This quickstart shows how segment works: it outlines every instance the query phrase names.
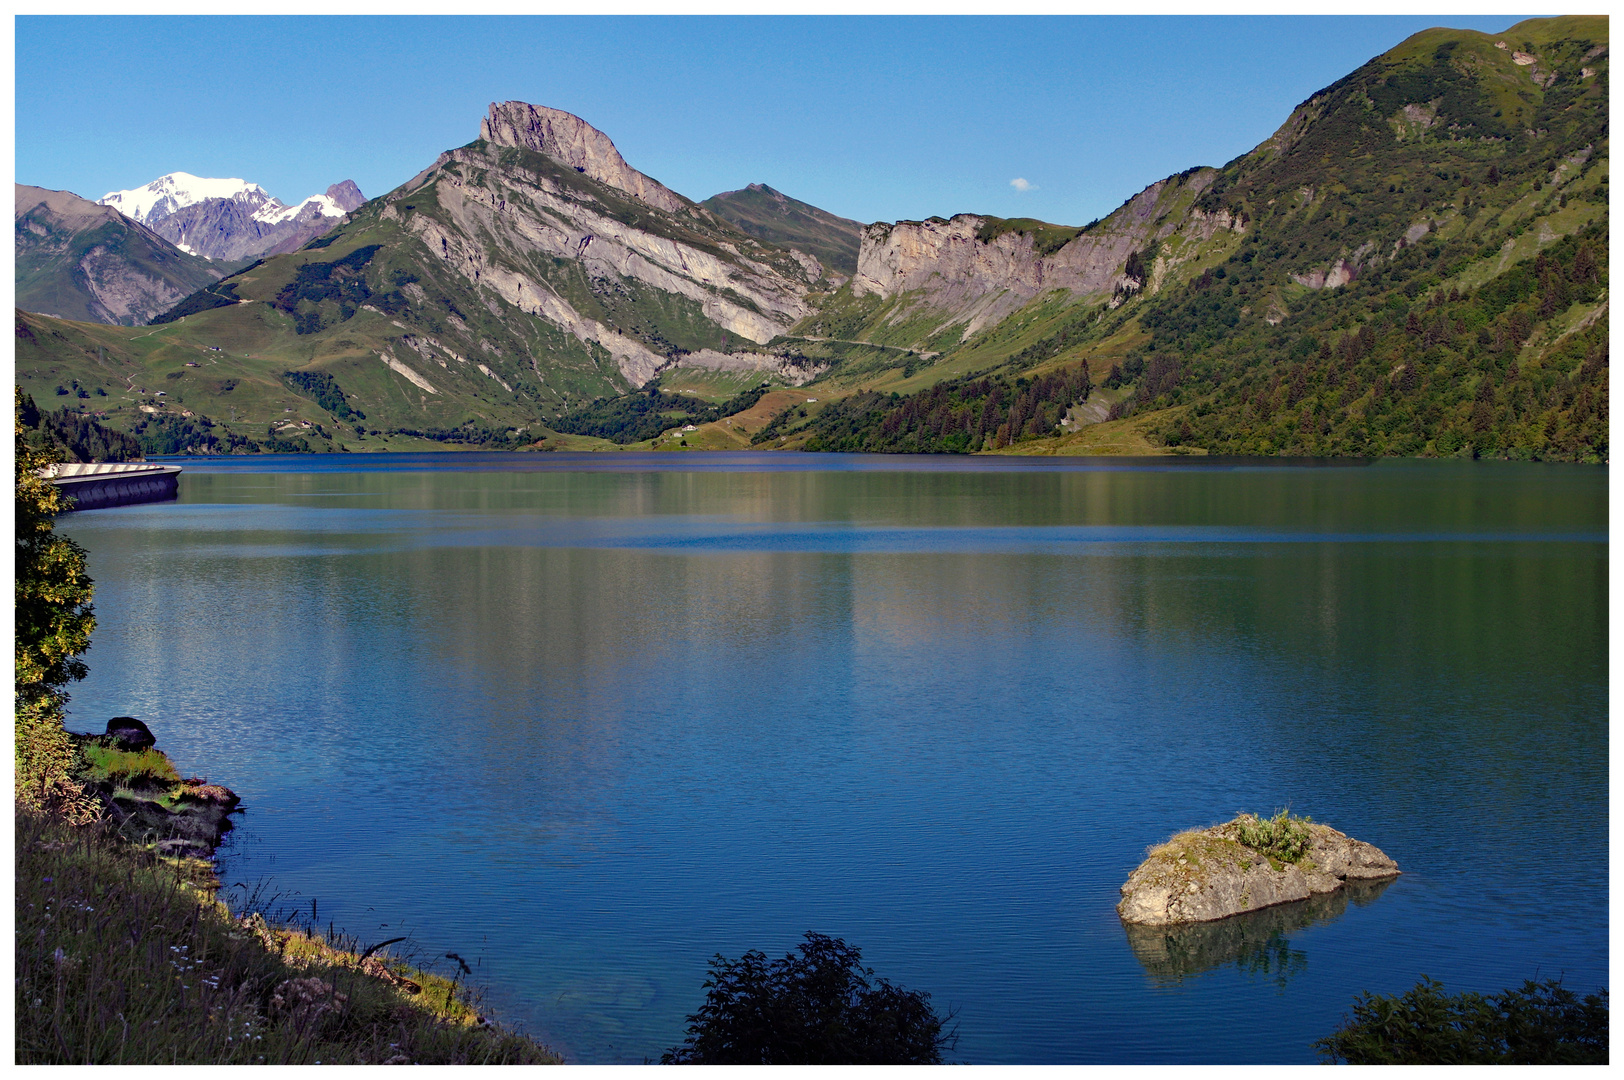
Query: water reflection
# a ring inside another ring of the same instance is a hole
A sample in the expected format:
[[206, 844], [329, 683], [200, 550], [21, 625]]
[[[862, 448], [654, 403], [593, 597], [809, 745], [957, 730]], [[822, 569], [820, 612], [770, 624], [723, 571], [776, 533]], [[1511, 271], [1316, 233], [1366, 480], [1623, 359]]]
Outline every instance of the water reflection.
[[[1458, 984], [1514, 986], [1537, 965], [1593, 987], [1607, 965], [1607, 569], [1604, 472], [1446, 462], [1411, 468], [955, 473], [187, 472], [179, 505], [76, 513], [67, 532], [90, 549], [99, 616], [89, 679], [75, 687], [72, 720], [85, 729], [122, 714], [146, 719], [184, 769], [210, 775], [250, 798], [227, 880], [272, 878], [354, 933], [410, 924], [427, 954], [483, 956], [494, 1009], [588, 1062], [642, 1061], [679, 1041], [711, 955], [788, 951], [808, 928], [847, 937], [880, 973], [962, 1012], [962, 1058], [975, 1062], [1256, 1061], [1264, 1028], [1275, 1060], [1305, 1060], [1357, 990], [1406, 988], [1421, 971]], [[1287, 911], [1138, 941], [1118, 931], [1115, 889], [1149, 843], [1182, 827], [1290, 803], [1429, 871], [1379, 905], [1304, 934]], [[1202, 971], [1177, 994], [1156, 990]]]
[[1350, 906], [1364, 907], [1375, 901], [1396, 879], [1377, 881], [1349, 881], [1333, 892], [1216, 921], [1170, 926], [1123, 925], [1130, 949], [1156, 987], [1176, 986], [1186, 979], [1232, 964], [1239, 972], [1272, 981], [1282, 992], [1289, 981], [1308, 970], [1308, 952], [1294, 945], [1290, 935], [1314, 927], [1328, 925], [1340, 919]]

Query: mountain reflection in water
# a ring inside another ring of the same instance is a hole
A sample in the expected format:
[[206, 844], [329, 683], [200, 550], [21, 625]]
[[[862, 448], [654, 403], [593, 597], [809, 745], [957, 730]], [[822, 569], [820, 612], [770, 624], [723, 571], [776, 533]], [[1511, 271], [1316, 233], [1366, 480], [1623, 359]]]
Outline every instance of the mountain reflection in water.
[[[1313, 1041], [1333, 1030], [1358, 992], [1403, 993], [1423, 972], [1454, 988], [1492, 991], [1550, 971], [1586, 992], [1606, 984], [1608, 951], [1608, 489], [1605, 469], [1459, 461], [1300, 468], [1047, 460], [1032, 464], [813, 457], [596, 455], [593, 462], [450, 454], [426, 459], [187, 462], [178, 503], [78, 512], [61, 527], [89, 550], [98, 616], [88, 678], [74, 687], [69, 726], [98, 730], [116, 714], [143, 718], [179, 767], [236, 789], [249, 805], [221, 862], [224, 881], [261, 882], [374, 942], [409, 931], [425, 956], [466, 955], [494, 1016], [522, 1025], [579, 1063], [639, 1063], [680, 1042], [713, 956], [783, 955], [810, 929], [856, 943], [876, 973], [958, 1012], [960, 1060], [981, 1063], [1313, 1062]], [[1126, 937], [1113, 905], [1147, 844], [1183, 828], [1288, 804], [1377, 845], [1409, 871], [1376, 905], [1340, 910], [1360, 893], [1204, 927]]]

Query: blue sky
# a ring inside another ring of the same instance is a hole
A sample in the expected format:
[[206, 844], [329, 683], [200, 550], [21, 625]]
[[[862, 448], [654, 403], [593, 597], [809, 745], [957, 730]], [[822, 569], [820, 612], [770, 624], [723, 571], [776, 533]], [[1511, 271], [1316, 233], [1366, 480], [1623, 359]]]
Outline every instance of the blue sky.
[[867, 222], [972, 212], [1081, 224], [1103, 215], [1150, 182], [1194, 165], [1224, 163], [1268, 137], [1300, 101], [1416, 31], [1439, 24], [1498, 33], [1524, 16], [1352, 17], [612, 17], [17, 17], [16, 22], [16, 180], [94, 198], [176, 171], [253, 180], [290, 204], [348, 177], [373, 197], [411, 178], [445, 149], [471, 141], [489, 101], [519, 99], [573, 111], [609, 134], [630, 164], [694, 199], [760, 181], [841, 215]]

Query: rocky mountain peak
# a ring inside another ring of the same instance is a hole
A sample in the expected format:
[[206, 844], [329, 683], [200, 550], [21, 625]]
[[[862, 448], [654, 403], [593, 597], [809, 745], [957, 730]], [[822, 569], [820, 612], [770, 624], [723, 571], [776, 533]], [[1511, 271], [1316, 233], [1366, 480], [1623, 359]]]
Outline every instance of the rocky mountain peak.
[[679, 212], [688, 205], [688, 201], [627, 164], [608, 136], [580, 118], [563, 111], [516, 101], [490, 104], [487, 117], [481, 122], [480, 137], [494, 145], [519, 147], [541, 153], [598, 181], [625, 192], [647, 204], [669, 212]]
[[348, 179], [330, 186], [324, 194], [346, 212], [354, 211], [366, 202], [365, 197], [353, 180]]

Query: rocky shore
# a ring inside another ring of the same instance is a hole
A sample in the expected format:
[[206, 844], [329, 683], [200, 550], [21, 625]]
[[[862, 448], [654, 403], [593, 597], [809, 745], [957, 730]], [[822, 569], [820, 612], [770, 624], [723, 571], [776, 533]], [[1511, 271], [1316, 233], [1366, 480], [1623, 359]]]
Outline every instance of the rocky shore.
[[1401, 874], [1395, 862], [1379, 849], [1328, 826], [1303, 820], [1291, 822], [1302, 842], [1289, 858], [1244, 841], [1267, 823], [1251, 815], [1240, 815], [1234, 820], [1205, 829], [1181, 832], [1153, 850], [1122, 887], [1118, 913], [1127, 924], [1154, 926], [1211, 921], [1337, 891], [1345, 882], [1390, 879]]
[[101, 804], [105, 815], [125, 837], [141, 846], [151, 847], [160, 855], [185, 861], [194, 877], [208, 883], [213, 877], [212, 856], [233, 825], [232, 815], [241, 811], [241, 800], [232, 790], [199, 777], [181, 778], [170, 759], [156, 747], [156, 739], [144, 723], [130, 716], [110, 719], [105, 734], [76, 736], [85, 771], [80, 777], [88, 793]]

